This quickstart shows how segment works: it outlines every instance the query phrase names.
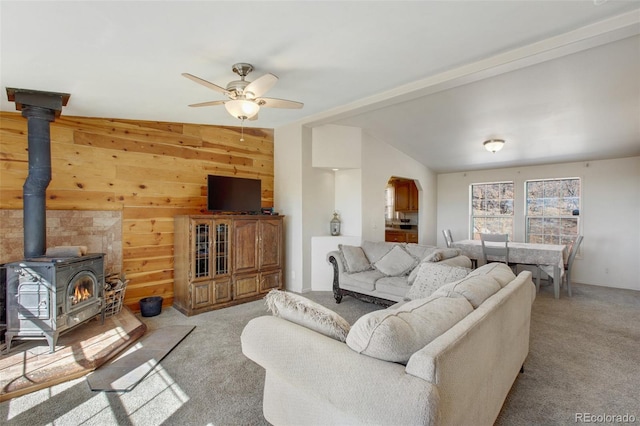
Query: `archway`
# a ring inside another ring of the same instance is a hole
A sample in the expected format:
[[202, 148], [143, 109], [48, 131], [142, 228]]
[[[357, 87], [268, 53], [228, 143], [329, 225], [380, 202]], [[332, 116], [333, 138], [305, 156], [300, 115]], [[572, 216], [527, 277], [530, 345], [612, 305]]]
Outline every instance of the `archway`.
[[385, 192], [385, 241], [418, 243], [419, 194], [419, 191], [414, 180], [400, 177], [393, 176], [389, 179]]

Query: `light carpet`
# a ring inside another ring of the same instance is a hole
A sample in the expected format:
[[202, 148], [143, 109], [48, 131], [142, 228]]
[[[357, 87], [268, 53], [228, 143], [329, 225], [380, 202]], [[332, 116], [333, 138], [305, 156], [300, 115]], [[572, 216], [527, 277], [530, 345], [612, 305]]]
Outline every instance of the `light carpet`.
[[[265, 371], [242, 355], [239, 338], [241, 331], [251, 318], [268, 314], [263, 301], [256, 301], [187, 318], [174, 309], [166, 307], [158, 317], [141, 318], [151, 331], [169, 325], [191, 325], [197, 327], [131, 392], [92, 392], [83, 378], [0, 403], [0, 422], [9, 425], [111, 425], [266, 425], [261, 406]], [[543, 288], [534, 302], [530, 354], [525, 364], [525, 372], [517, 378], [497, 421], [497, 425], [522, 425], [575, 424], [575, 413], [612, 414], [632, 413], [640, 420], [640, 408], [637, 400], [640, 371], [640, 292], [575, 284], [572, 299], [563, 294], [561, 299], [554, 300], [550, 286]], [[347, 297], [336, 305], [330, 292], [312, 292], [304, 295], [336, 311], [351, 323], [364, 314], [380, 307]]]
[[130, 391], [150, 373], [173, 348], [177, 345], [193, 330], [194, 326], [170, 325], [151, 331], [122, 354], [90, 373], [86, 378], [92, 391]]

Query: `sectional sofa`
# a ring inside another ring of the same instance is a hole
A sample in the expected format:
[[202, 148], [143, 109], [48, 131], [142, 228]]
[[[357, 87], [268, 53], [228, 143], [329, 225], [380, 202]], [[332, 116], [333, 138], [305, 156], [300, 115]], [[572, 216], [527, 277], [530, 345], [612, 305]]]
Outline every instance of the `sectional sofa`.
[[536, 294], [529, 270], [516, 276], [505, 264], [492, 263], [481, 267], [459, 280], [445, 284], [428, 297], [399, 303], [391, 307], [371, 312], [350, 325], [335, 313], [294, 294], [273, 294], [272, 307], [273, 316], [263, 316], [251, 320], [242, 331], [241, 340], [243, 353], [266, 370], [263, 406], [264, 417], [273, 425], [328, 425], [335, 424], [418, 425], [493, 425], [511, 387], [523, 367], [529, 348], [531, 306]]

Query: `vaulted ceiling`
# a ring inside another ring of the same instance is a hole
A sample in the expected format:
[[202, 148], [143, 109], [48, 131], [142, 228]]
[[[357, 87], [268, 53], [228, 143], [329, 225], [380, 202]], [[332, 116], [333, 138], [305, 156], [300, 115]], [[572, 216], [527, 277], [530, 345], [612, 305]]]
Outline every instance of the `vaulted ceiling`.
[[[353, 1], [286, 2], [270, 1], [120, 1], [116, 2], [0, 1], [0, 74], [3, 111], [15, 111], [15, 105], [6, 99], [6, 87], [71, 93], [64, 115], [121, 118], [224, 125], [240, 125], [222, 106], [191, 108], [186, 105], [225, 97], [180, 75], [185, 71], [222, 86], [238, 78], [230, 69], [235, 62], [249, 62], [256, 68], [247, 79], [252, 80], [269, 71], [280, 78], [266, 96], [304, 102], [301, 110], [262, 108], [257, 121], [245, 122], [248, 126], [276, 128], [294, 122], [309, 126], [335, 124], [362, 127], [367, 133], [394, 146], [438, 172], [443, 172], [640, 155], [640, 2], [615, 0], [543, 1]], [[484, 150], [481, 142], [493, 136], [506, 140], [505, 148], [494, 155]]]

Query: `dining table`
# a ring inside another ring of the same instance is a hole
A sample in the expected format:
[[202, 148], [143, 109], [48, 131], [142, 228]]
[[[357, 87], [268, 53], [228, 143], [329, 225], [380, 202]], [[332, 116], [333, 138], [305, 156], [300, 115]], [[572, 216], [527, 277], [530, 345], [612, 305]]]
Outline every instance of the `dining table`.
[[[554, 296], [557, 300], [560, 296], [560, 285], [565, 264], [568, 255], [567, 246], [560, 244], [545, 244], [514, 242], [508, 241], [509, 254], [508, 257], [510, 263], [539, 266], [546, 265], [553, 267], [553, 276]], [[461, 240], [453, 242], [452, 247], [460, 249], [462, 254], [474, 260], [484, 259], [481, 240]], [[539, 271], [538, 276], [537, 287], [539, 287]]]

